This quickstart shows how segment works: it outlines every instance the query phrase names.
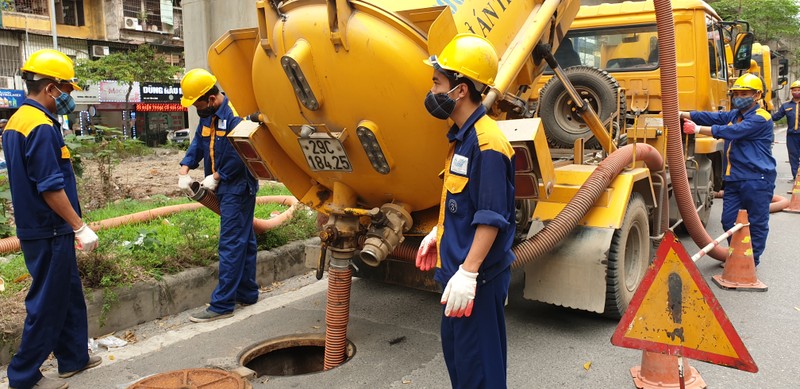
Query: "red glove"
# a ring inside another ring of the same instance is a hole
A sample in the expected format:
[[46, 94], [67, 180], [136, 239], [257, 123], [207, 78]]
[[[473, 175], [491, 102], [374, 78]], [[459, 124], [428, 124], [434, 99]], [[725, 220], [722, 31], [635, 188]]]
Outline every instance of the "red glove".
[[435, 267], [437, 260], [437, 227], [435, 226], [426, 237], [422, 241], [416, 256], [416, 267], [423, 271], [427, 271]]
[[698, 126], [692, 121], [688, 119], [684, 121], [683, 128], [683, 133], [686, 134], [695, 134], [699, 132]]

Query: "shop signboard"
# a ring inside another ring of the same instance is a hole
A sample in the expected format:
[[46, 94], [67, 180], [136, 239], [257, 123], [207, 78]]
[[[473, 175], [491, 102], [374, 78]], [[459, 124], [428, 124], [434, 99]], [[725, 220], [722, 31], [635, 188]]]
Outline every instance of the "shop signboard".
[[75, 90], [70, 94], [74, 100], [76, 104], [92, 105], [100, 103], [99, 94], [99, 86], [96, 84], [92, 84], [87, 86], [81, 91]]
[[148, 83], [141, 83], [141, 102], [179, 102], [182, 95], [182, 91], [179, 84]]
[[23, 90], [7, 89], [0, 89], [0, 108], [9, 108], [13, 109], [19, 107], [25, 99], [25, 94]]
[[187, 111], [187, 108], [183, 107], [180, 103], [140, 103], [136, 105], [135, 111], [140, 112], [183, 112]]
[[[101, 81], [99, 84], [99, 98], [100, 102], [125, 102], [129, 87], [128, 84], [115, 81]], [[139, 82], [134, 82], [128, 100], [131, 103], [137, 103], [141, 101]]]

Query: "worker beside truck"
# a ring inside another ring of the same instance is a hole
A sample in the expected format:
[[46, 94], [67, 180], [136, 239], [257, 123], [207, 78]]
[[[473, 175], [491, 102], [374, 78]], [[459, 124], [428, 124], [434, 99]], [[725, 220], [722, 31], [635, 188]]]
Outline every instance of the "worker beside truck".
[[441, 326], [443, 352], [452, 386], [458, 388], [506, 387], [507, 352], [504, 307], [510, 282], [511, 264], [516, 258], [511, 251], [515, 230], [514, 181], [514, 151], [494, 120], [488, 116], [481, 102], [481, 92], [492, 85], [498, 69], [498, 57], [492, 44], [483, 38], [470, 34], [458, 34], [438, 55], [432, 55], [427, 62], [433, 67], [433, 86], [425, 98], [425, 107], [432, 116], [442, 120], [451, 119], [454, 123], [446, 134], [451, 148], [446, 160], [438, 224], [419, 255], [429, 264], [438, 255], [430, 255], [431, 251], [439, 253], [435, 280], [445, 287], [440, 301], [445, 306]]
[[778, 110], [772, 116], [772, 120], [775, 121], [779, 120], [785, 116], [787, 120], [786, 142], [791, 170], [792, 178], [788, 181], [793, 182], [797, 176], [800, 163], [800, 120], [797, 119], [800, 114], [800, 81], [794, 81], [790, 87], [792, 99], [782, 104]]
[[776, 171], [776, 163], [771, 152], [773, 133], [773, 122], [769, 113], [761, 107], [758, 102], [763, 93], [763, 83], [758, 76], [748, 73], [738, 78], [731, 89], [731, 104], [733, 109], [729, 111], [711, 112], [696, 111], [679, 113], [684, 120], [683, 131], [687, 134], [704, 134], [725, 140], [725, 153], [728, 157], [724, 173], [725, 187], [721, 220], [723, 228], [727, 230], [733, 227], [740, 209], [747, 209], [752, 241], [754, 263], [757, 267], [764, 250], [769, 229], [769, 208], [775, 187]]

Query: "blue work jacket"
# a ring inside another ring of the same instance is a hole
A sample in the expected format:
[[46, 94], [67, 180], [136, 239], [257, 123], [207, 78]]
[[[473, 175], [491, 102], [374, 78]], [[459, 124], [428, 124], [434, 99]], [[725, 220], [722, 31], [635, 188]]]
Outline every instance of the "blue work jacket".
[[777, 112], [772, 115], [772, 120], [775, 121], [780, 120], [784, 115], [787, 119], [787, 135], [796, 135], [800, 134], [800, 120], [798, 120], [800, 113], [800, 102], [796, 102], [792, 100], [782, 104]]
[[2, 141], [8, 172], [18, 239], [23, 240], [42, 239], [72, 233], [73, 229], [68, 223], [51, 209], [42, 196], [43, 192], [64, 190], [75, 212], [81, 215], [77, 192], [76, 181], [71, 162], [70, 153], [64, 142], [60, 125], [55, 116], [39, 103], [31, 99], [26, 99], [20, 108], [10, 119], [2, 136]]
[[723, 176], [725, 181], [736, 181], [758, 179], [774, 181], [776, 176], [776, 162], [771, 153], [772, 142], [774, 137], [773, 130], [774, 125], [768, 112], [757, 106], [743, 113], [738, 110], [714, 112], [694, 111], [690, 113], [692, 121], [699, 125], [711, 126], [712, 135], [716, 138], [725, 140], [725, 153], [727, 164]]
[[446, 284], [466, 258], [473, 242], [478, 224], [498, 227], [498, 234], [479, 270], [478, 284], [485, 283], [510, 266], [515, 257], [511, 249], [515, 232], [514, 177], [514, 151], [495, 121], [487, 116], [484, 107], [480, 106], [468, 119], [460, 129], [455, 124], [449, 132], [450, 149], [443, 174], [444, 182], [440, 207], [439, 226], [439, 265], [434, 278], [442, 284]]
[[201, 118], [192, 141], [180, 165], [185, 165], [192, 169], [198, 168], [200, 160], [204, 160], [204, 170], [206, 177], [216, 172], [220, 177], [220, 181], [216, 190], [217, 194], [233, 193], [238, 194], [254, 194], [258, 190], [257, 181], [251, 174], [227, 137], [228, 133], [242, 121], [230, 104], [226, 96], [219, 108], [211, 117]]

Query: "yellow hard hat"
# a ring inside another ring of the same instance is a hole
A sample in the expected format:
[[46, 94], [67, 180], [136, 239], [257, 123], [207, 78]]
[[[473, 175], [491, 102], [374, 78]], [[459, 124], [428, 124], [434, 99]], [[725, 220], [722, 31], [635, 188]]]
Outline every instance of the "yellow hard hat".
[[190, 106], [207, 92], [215, 85], [217, 80], [215, 76], [203, 69], [196, 68], [191, 70], [185, 74], [181, 81], [181, 87], [183, 95], [181, 99], [181, 105], [188, 108]]
[[459, 75], [492, 87], [498, 70], [498, 56], [492, 44], [485, 38], [472, 34], [463, 33], [457, 35], [447, 44], [439, 55], [434, 55], [425, 61], [429, 65], [454, 72]]
[[741, 76], [735, 81], [734, 85], [729, 89], [732, 91], [745, 91], [749, 90], [758, 91], [763, 91], [763, 85], [761, 80], [758, 76], [748, 73]]
[[53, 49], [42, 49], [33, 53], [24, 64], [20, 70], [42, 76], [45, 78], [53, 78], [56, 82], [70, 83], [75, 90], [82, 90], [78, 85], [75, 77], [74, 64], [70, 58], [61, 52]]
[[799, 88], [800, 88], [800, 80], [796, 80], [798, 81], [795, 81], [791, 84], [790, 89]]

